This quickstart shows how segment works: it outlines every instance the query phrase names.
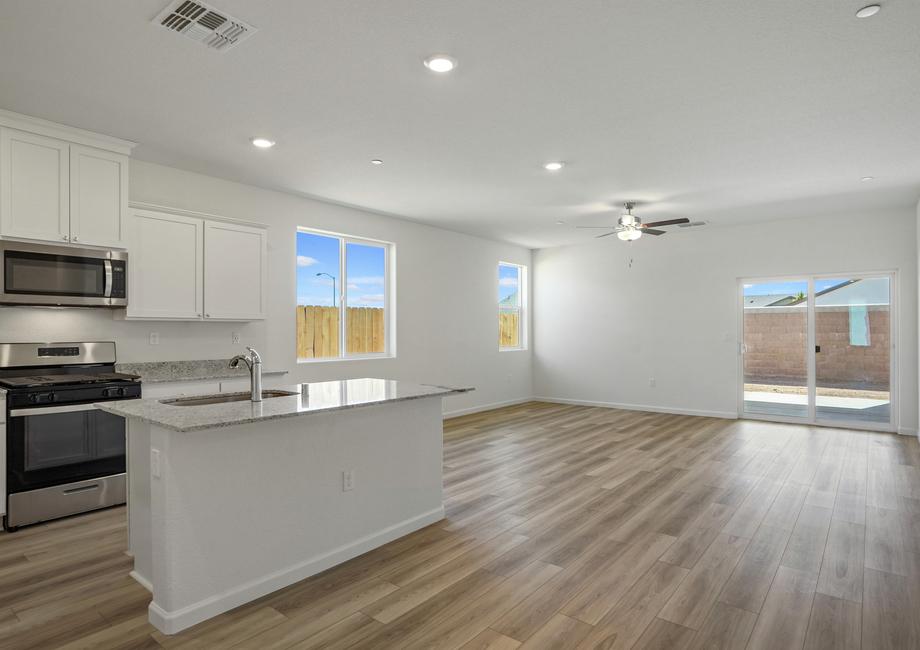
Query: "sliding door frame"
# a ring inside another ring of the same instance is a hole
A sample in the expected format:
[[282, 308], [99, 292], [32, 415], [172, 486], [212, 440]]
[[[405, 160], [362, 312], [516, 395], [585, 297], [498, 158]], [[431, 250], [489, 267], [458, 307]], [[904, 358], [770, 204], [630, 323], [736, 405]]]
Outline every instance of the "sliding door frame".
[[[896, 270], [807, 274], [737, 278], [737, 330], [738, 334], [737, 405], [739, 419], [759, 420], [839, 428], [893, 432], [899, 432], [899, 390], [897, 353], [898, 349], [898, 315], [899, 301]], [[816, 342], [815, 281], [830, 278], [854, 278], [865, 279], [889, 277], [889, 398], [891, 417], [889, 423], [858, 422], [818, 418], [816, 412], [816, 401], [817, 383], [815, 346]], [[748, 283], [783, 282], [790, 281], [808, 281], [806, 354], [808, 401], [808, 415], [803, 417], [751, 414], [744, 412], [744, 285]]]

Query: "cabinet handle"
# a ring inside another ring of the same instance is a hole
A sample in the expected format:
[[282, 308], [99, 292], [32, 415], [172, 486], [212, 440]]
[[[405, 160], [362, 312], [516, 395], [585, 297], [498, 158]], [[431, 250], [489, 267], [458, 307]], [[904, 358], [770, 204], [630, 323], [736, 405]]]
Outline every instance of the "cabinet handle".
[[203, 314], [199, 313], [198, 312], [197, 317], [201, 318], [203, 316], [201, 315]]
[[210, 314], [205, 314], [206, 319], [207, 318], [210, 318]]
[[62, 236], [62, 238], [63, 241], [68, 241], [69, 239], [70, 238], [66, 235]]
[[74, 236], [72, 237], [72, 241], [78, 241], [78, 237]]

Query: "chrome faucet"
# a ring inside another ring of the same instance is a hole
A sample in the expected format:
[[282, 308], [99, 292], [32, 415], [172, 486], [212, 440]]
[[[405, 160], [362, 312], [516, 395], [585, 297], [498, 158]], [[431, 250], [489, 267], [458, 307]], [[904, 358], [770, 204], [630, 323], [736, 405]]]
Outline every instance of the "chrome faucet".
[[251, 402], [262, 402], [262, 362], [259, 354], [254, 348], [246, 346], [250, 353], [248, 357], [244, 355], [238, 355], [232, 358], [229, 363], [230, 369], [237, 369], [241, 360], [245, 363], [250, 373], [251, 385]]

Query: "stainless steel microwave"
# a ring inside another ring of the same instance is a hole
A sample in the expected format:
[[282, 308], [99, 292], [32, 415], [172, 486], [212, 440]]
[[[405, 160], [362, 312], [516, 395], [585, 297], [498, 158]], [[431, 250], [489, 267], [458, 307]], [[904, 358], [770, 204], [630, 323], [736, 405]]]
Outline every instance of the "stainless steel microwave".
[[121, 307], [127, 305], [127, 252], [98, 249], [74, 248], [61, 246], [0, 241], [0, 304], [96, 307]]

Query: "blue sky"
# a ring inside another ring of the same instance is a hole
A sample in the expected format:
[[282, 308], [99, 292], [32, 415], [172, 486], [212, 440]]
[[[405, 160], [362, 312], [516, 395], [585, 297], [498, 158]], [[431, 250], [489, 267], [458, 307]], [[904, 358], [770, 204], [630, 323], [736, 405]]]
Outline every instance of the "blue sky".
[[[808, 285], [807, 281], [787, 281], [783, 282], [765, 282], [749, 284], [744, 285], [744, 296], [767, 295], [796, 295], [800, 292], [806, 294], [808, 290]], [[846, 280], [838, 278], [822, 279], [815, 280], [815, 291], [819, 292], [829, 287], [839, 284]]]
[[[301, 232], [297, 233], [297, 287], [298, 305], [332, 306], [334, 297], [333, 281], [325, 276], [317, 277], [316, 273], [327, 273], [335, 278], [336, 291], [340, 291], [339, 242], [337, 238]], [[382, 247], [348, 243], [346, 247], [347, 306], [383, 307], [385, 287], [385, 251]]]
[[498, 277], [499, 283], [499, 302], [518, 291], [519, 277], [520, 268], [512, 266], [499, 265]]

